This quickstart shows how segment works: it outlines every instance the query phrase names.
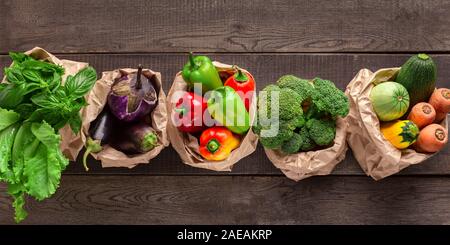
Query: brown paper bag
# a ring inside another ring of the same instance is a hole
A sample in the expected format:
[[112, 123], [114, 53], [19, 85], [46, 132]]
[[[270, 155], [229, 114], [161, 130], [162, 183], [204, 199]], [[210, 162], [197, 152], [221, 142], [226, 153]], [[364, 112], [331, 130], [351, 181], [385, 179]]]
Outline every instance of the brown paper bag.
[[[61, 60], [56, 57], [40, 47], [36, 47], [31, 50], [25, 52], [25, 54], [29, 55], [35, 59], [45, 61], [62, 66], [66, 70], [62, 78], [63, 84], [69, 75], [74, 75], [80, 71], [88, 66], [88, 63], [72, 61], [70, 60]], [[61, 144], [60, 146], [63, 153], [69, 160], [74, 161], [77, 157], [79, 150], [83, 146], [83, 142], [81, 140], [80, 134], [76, 135], [71, 130], [69, 125], [66, 125], [64, 128], [60, 129], [61, 140]], [[1, 82], [5, 82], [6, 78], [5, 76]]]
[[[203, 158], [198, 151], [199, 145], [197, 138], [187, 133], [184, 133], [180, 131], [175, 127], [170, 119], [169, 120], [168, 125], [168, 133], [170, 141], [173, 147], [178, 153], [183, 162], [188, 165], [195, 167], [218, 171], [231, 171], [233, 165], [237, 163], [238, 161], [254, 152], [256, 148], [258, 139], [251, 129], [242, 140], [240, 145], [237, 149], [233, 150], [230, 156], [226, 159], [222, 161], [208, 161]], [[172, 112], [176, 102], [173, 98], [175, 91], [186, 91], [187, 85], [183, 79], [180, 71], [176, 76], [168, 95], [167, 109], [169, 113], [169, 118]], [[222, 71], [232, 71], [232, 66], [217, 62], [213, 62], [219, 72]], [[253, 123], [256, 111], [256, 98], [254, 98], [250, 107], [250, 122]]]
[[[94, 158], [101, 161], [103, 167], [125, 167], [132, 168], [140, 163], [147, 163], [159, 154], [163, 148], [169, 145], [166, 129], [167, 122], [166, 97], [162, 87], [161, 78], [161, 74], [148, 69], [144, 69], [142, 74], [148, 77], [155, 76], [156, 85], [158, 86], [157, 91], [159, 90], [158, 97], [158, 104], [151, 114], [152, 127], [156, 132], [158, 136], [158, 146], [146, 153], [129, 156], [107, 145], [103, 146], [103, 150], [97, 154], [92, 154]], [[86, 142], [91, 122], [93, 122], [103, 110], [107, 102], [107, 98], [115, 79], [121, 77], [123, 73], [127, 74], [136, 73], [138, 69], [128, 69], [119, 69], [112, 71], [103, 72], [101, 79], [97, 81], [93, 88], [89, 93], [86, 98], [89, 105], [82, 110], [82, 128], [81, 139], [84, 145]]]
[[[428, 154], [418, 153], [412, 149], [399, 150], [384, 138], [380, 131], [380, 123], [372, 107], [369, 96], [371, 91], [375, 84], [395, 79], [400, 68], [386, 68], [373, 73], [367, 69], [360, 70], [347, 87], [346, 92], [350, 99], [351, 105], [350, 113], [348, 117], [349, 128], [348, 129], [348, 142], [353, 151], [355, 157], [366, 174], [377, 180], [381, 179], [396, 173], [409, 166], [414, 164], [418, 164], [435, 154]], [[446, 128], [448, 127], [447, 118], [440, 124]]]
[[336, 135], [333, 146], [323, 149], [315, 151], [301, 152], [294, 154], [286, 154], [279, 150], [265, 149], [265, 152], [270, 161], [278, 168], [289, 178], [295, 181], [298, 181], [316, 175], [327, 175], [331, 173], [336, 165], [344, 159], [347, 151], [346, 137], [348, 124], [345, 118], [338, 118], [337, 122]]

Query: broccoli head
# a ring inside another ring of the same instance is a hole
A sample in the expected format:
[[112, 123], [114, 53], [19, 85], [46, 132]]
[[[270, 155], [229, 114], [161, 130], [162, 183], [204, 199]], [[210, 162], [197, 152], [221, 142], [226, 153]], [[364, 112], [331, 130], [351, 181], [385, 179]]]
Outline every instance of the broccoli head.
[[331, 81], [318, 78], [313, 79], [314, 88], [314, 92], [312, 94], [312, 101], [318, 111], [327, 113], [334, 117], [338, 116], [345, 117], [349, 112], [349, 101], [347, 97], [344, 92], [337, 88]]
[[298, 94], [300, 95], [301, 101], [302, 102], [307, 99], [309, 99], [312, 95], [314, 88], [310, 82], [308, 80], [302, 79], [292, 75], [285, 75], [281, 77], [280, 77], [277, 83], [280, 88], [289, 88], [293, 90]]
[[[335, 120], [337, 116], [345, 117], [349, 111], [349, 101], [345, 94], [334, 85], [331, 81], [315, 78], [312, 82], [289, 75], [285, 75], [278, 80], [276, 85], [268, 85], [263, 90], [267, 94], [260, 94], [258, 101], [258, 117], [257, 124], [253, 126], [253, 131], [260, 136], [260, 142], [265, 148], [274, 149], [280, 149], [287, 154], [291, 154], [300, 151], [307, 151], [312, 150], [317, 146], [328, 146], [332, 144], [335, 138], [336, 132], [336, 124]], [[274, 128], [278, 128], [278, 130], [268, 134], [264, 131], [269, 131]], [[272, 108], [278, 108], [272, 114]], [[307, 112], [303, 113], [304, 107]]]
[[306, 126], [308, 130], [309, 134], [311, 138], [317, 145], [322, 146], [328, 146], [334, 141], [336, 133], [336, 125], [334, 120], [323, 120], [312, 118], [306, 122]]
[[293, 130], [288, 127], [284, 124], [280, 124], [277, 132], [274, 132], [274, 136], [266, 136], [260, 131], [265, 130], [270, 130], [270, 126], [275, 126], [277, 125], [272, 125], [267, 126], [263, 125], [259, 126], [259, 129], [260, 141], [263, 146], [270, 149], [275, 149], [281, 147], [282, 144], [293, 136], [294, 132]]
[[301, 136], [297, 133], [293, 133], [293, 135], [290, 139], [286, 141], [282, 144], [281, 149], [283, 152], [288, 154], [297, 153], [300, 149], [300, 147], [302, 143], [302, 136]]

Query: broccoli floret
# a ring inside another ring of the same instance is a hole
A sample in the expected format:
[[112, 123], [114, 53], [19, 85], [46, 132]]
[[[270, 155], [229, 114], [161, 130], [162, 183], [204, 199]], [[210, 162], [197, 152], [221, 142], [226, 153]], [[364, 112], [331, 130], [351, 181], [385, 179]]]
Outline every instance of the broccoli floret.
[[260, 141], [263, 146], [270, 149], [276, 149], [280, 147], [283, 143], [284, 142], [288, 140], [293, 136], [294, 132], [294, 131], [290, 129], [290, 128], [283, 124], [280, 124], [278, 130], [275, 134], [274, 136], [269, 136], [262, 134], [261, 130], [270, 130], [270, 126], [261, 125], [260, 136]]
[[331, 144], [334, 140], [336, 133], [336, 125], [334, 120], [321, 120], [313, 118], [309, 120], [308, 120], [306, 124], [309, 134], [312, 140], [318, 145], [323, 146], [327, 146]]
[[300, 128], [304, 126], [306, 122], [304, 117], [305, 116], [301, 115], [294, 118], [284, 122], [287, 126], [293, 130], [297, 129], [295, 128]]
[[[288, 88], [281, 89], [275, 85], [269, 85], [262, 90], [268, 93], [261, 94], [259, 95], [258, 110], [259, 118], [263, 118], [265, 117], [268, 119], [275, 120], [273, 119], [289, 120], [293, 118], [301, 116], [303, 112], [301, 105], [301, 97], [294, 91]], [[278, 106], [278, 110], [275, 110], [276, 114], [272, 114], [272, 107], [277, 108]]]
[[302, 127], [299, 133], [300, 137], [300, 142], [301, 142], [300, 146], [300, 150], [303, 151], [307, 151], [311, 150], [316, 147], [316, 145], [314, 141], [312, 140], [306, 127]]
[[318, 78], [313, 79], [314, 88], [314, 92], [312, 94], [312, 101], [318, 111], [328, 113], [333, 117], [339, 116], [344, 117], [349, 113], [349, 101], [347, 97], [344, 92], [337, 88], [331, 81]]
[[302, 143], [302, 136], [301, 136], [297, 133], [293, 133], [293, 135], [289, 140], [284, 142], [281, 147], [281, 150], [285, 153], [289, 154], [296, 153], [298, 152]]
[[281, 77], [280, 77], [277, 83], [280, 88], [289, 88], [293, 90], [298, 94], [299, 94], [301, 98], [301, 102], [302, 102], [307, 99], [309, 99], [312, 95], [314, 88], [310, 82], [308, 80], [302, 79], [292, 75], [285, 75]]
[[300, 151], [308, 151], [313, 149], [317, 146], [313, 140], [312, 140], [306, 127], [302, 127], [299, 133], [294, 133], [292, 137], [287, 141], [282, 144], [281, 150], [285, 153], [289, 154], [296, 153]]
[[298, 94], [293, 90], [288, 88], [284, 88], [280, 90], [279, 99], [279, 107], [280, 119], [285, 120], [289, 120], [296, 117], [303, 115], [303, 110], [301, 104], [302, 100], [299, 94]]

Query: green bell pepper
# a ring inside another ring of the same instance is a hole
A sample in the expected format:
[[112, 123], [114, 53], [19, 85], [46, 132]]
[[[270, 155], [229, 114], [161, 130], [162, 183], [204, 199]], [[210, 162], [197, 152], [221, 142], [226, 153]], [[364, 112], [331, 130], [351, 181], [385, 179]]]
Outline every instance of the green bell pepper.
[[204, 56], [196, 56], [195, 58], [191, 52], [189, 55], [189, 61], [184, 67], [182, 71], [182, 75], [183, 79], [187, 82], [190, 87], [192, 87], [197, 83], [202, 85], [202, 92], [204, 93], [215, 89], [223, 85], [218, 72], [212, 62], [208, 57]]
[[214, 119], [234, 133], [239, 134], [243, 134], [247, 132], [250, 127], [250, 123], [249, 114], [246, 109], [244, 104], [239, 95], [234, 89], [228, 86], [222, 86], [212, 91], [210, 96], [207, 102], [208, 111]]

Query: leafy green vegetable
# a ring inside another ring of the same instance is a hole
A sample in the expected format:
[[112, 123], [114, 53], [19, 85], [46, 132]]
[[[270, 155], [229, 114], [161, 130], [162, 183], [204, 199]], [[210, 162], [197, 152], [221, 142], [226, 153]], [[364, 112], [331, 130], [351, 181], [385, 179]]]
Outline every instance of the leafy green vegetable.
[[30, 145], [24, 148], [24, 169], [23, 173], [27, 180], [26, 186], [29, 194], [33, 196], [38, 200], [42, 200], [49, 197], [54, 194], [59, 184], [61, 173], [68, 164], [68, 160], [63, 156], [59, 146], [60, 140], [60, 136], [56, 134], [53, 128], [47, 123], [44, 122], [40, 124], [34, 122], [31, 127], [31, 131], [35, 138], [34, 142]]
[[28, 215], [25, 209], [24, 210], [25, 200], [25, 193], [24, 186], [20, 184], [8, 184], [8, 194], [9, 194], [14, 198], [13, 205], [13, 206], [15, 210], [15, 222], [19, 222], [25, 219]]
[[81, 127], [80, 110], [87, 105], [84, 95], [91, 90], [97, 78], [95, 70], [89, 67], [82, 70], [74, 76], [68, 76], [65, 85], [62, 84], [62, 77], [65, 70], [60, 66], [37, 60], [22, 53], [9, 53], [13, 63], [11, 67], [5, 68], [6, 83], [0, 84], [0, 180], [8, 183], [8, 192], [14, 199], [13, 206], [15, 210], [15, 221], [19, 222], [26, 218], [27, 213], [24, 207], [26, 194], [40, 200], [48, 198], [55, 193], [59, 185], [62, 172], [69, 163], [60, 150], [61, 138], [57, 131], [69, 123], [73, 132], [78, 133]]
[[13, 111], [7, 110], [0, 108], [0, 131], [10, 126], [19, 121], [20, 117], [20, 115]]
[[25, 161], [24, 150], [27, 146], [31, 145], [34, 140], [31, 130], [31, 123], [23, 123], [19, 129], [14, 140], [14, 143], [12, 151], [12, 160], [14, 163], [13, 168], [14, 180], [10, 181], [13, 183], [19, 183], [22, 176]]
[[10, 163], [11, 159], [11, 152], [14, 141], [14, 139], [18, 129], [19, 124], [14, 124], [5, 129], [0, 132], [0, 179], [8, 179], [13, 178], [13, 176], [12, 167]]

